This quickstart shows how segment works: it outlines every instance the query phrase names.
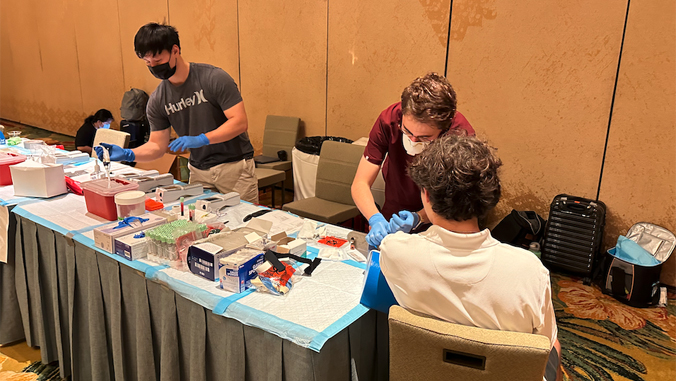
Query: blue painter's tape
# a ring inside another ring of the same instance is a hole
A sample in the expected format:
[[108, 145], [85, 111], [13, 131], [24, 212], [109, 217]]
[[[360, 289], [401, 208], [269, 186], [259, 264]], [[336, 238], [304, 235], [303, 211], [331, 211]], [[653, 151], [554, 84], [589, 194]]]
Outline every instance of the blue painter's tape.
[[145, 272], [146, 278], [151, 279], [155, 279], [156, 275], [157, 272], [164, 269], [169, 268], [169, 266], [165, 265], [157, 265], [159, 266], [155, 266]]
[[241, 293], [232, 295], [232, 296], [224, 298], [213, 308], [213, 313], [219, 315], [223, 315], [229, 306], [233, 303], [237, 301], [254, 292], [255, 292], [255, 288], [250, 288]]
[[365, 263], [361, 263], [353, 260], [345, 260], [341, 262], [350, 265], [354, 267], [361, 268], [359, 269], [365, 270], [367, 267]]
[[68, 234], [70, 231], [56, 224], [34, 214], [29, 212], [26, 210], [21, 208], [20, 204], [14, 208], [12, 212], [18, 215], [34, 222], [50, 229], [58, 232], [64, 235]]
[[154, 271], [150, 273], [150, 276], [146, 275], [148, 279], [162, 282], [168, 285], [169, 287], [180, 295], [208, 309], [213, 310], [223, 297], [212, 293], [206, 290], [201, 289], [185, 282], [174, 278], [162, 271]]
[[70, 232], [75, 233], [83, 233], [94, 230], [94, 229], [108, 225], [112, 223], [114, 223], [114, 221], [110, 221], [108, 222], [96, 225], [90, 226], [80, 229], [72, 231]]
[[26, 204], [41, 201], [38, 199], [27, 197], [17, 197], [19, 198], [14, 198], [7, 201], [3, 200], [0, 201], [0, 205], [4, 206], [8, 206]]
[[121, 256], [116, 254], [110, 253], [100, 248], [95, 246], [94, 240], [81, 234], [75, 232], [72, 239], [86, 246], [111, 258], [134, 269], [142, 272], [147, 275], [148, 272], [158, 271], [167, 267], [168, 266], [154, 266], [138, 261], [131, 261]]
[[308, 328], [256, 309], [234, 301], [221, 316], [232, 318], [239, 321], [243, 324], [254, 327], [260, 328], [277, 336], [295, 343], [303, 347], [308, 348], [310, 344], [319, 333], [315, 330]]
[[313, 350], [319, 352], [324, 344], [332, 337], [350, 325], [370, 310], [362, 305], [358, 305], [342, 317], [333, 323], [323, 331], [317, 334], [313, 339], [308, 348]]

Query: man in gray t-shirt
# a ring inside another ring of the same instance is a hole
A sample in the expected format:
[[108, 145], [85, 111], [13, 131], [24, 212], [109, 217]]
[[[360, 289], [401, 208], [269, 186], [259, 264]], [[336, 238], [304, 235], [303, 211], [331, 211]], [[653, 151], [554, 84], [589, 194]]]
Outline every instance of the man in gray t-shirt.
[[[133, 150], [111, 145], [105, 145], [110, 151], [111, 161], [150, 161], [160, 158], [168, 148], [173, 151], [190, 150], [190, 183], [198, 182], [224, 193], [236, 190], [245, 201], [258, 202], [258, 190], [253, 159], [253, 148], [247, 135], [248, 123], [242, 98], [232, 77], [222, 69], [206, 64], [190, 63], [182, 59], [177, 31], [172, 26], [150, 23], [140, 28], [135, 37], [134, 45], [137, 55], [145, 61], [151, 73], [162, 81], [151, 95], [147, 107], [147, 114], [151, 130], [149, 142]], [[179, 138], [169, 144], [170, 134], [169, 127], [173, 127]], [[97, 147], [97, 154], [102, 155], [102, 149]]]

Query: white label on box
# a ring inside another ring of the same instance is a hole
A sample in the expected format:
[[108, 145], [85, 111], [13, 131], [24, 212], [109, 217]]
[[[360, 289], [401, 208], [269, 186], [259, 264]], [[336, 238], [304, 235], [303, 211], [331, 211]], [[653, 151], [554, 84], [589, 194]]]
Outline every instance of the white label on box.
[[222, 247], [212, 243], [208, 242], [198, 244], [194, 245], [194, 246], [203, 250], [213, 255], [215, 255], [224, 249]]

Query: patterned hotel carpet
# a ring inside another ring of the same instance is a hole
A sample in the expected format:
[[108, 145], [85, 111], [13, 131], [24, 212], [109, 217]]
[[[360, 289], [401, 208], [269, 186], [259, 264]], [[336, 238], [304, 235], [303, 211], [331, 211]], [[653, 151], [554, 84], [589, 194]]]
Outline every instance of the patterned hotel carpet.
[[584, 286], [581, 280], [552, 273], [552, 284], [558, 328], [558, 335], [562, 348], [564, 380], [604, 380], [630, 380], [637, 381], [676, 380], [676, 294], [669, 294], [668, 307], [656, 307], [642, 309], [630, 307], [601, 292], [597, 286]]
[[71, 136], [56, 133], [39, 128], [25, 125], [15, 122], [0, 119], [0, 124], [5, 125], [5, 135], [8, 136], [7, 132], [12, 131], [21, 131], [21, 137], [32, 139], [44, 140], [49, 145], [60, 144], [64, 145], [64, 149], [69, 150], [74, 150], [75, 148], [74, 142], [75, 138]]

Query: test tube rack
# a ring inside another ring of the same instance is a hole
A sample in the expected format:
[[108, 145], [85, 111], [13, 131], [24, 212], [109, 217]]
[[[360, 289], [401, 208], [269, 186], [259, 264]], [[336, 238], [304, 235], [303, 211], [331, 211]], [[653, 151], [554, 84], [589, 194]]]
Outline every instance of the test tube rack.
[[143, 176], [133, 177], [128, 180], [139, 185], [138, 190], [147, 193], [153, 192], [156, 188], [169, 186], [173, 184], [174, 178], [172, 174], [164, 174], [160, 175], [147, 176]]
[[205, 211], [212, 213], [217, 213], [221, 209], [225, 207], [238, 205], [240, 202], [240, 197], [239, 193], [235, 192], [230, 192], [226, 194], [217, 194], [208, 198], [196, 201], [196, 206], [197, 210]]
[[156, 188], [156, 200], [165, 204], [171, 202], [175, 201], [183, 197], [188, 197], [200, 195], [203, 193], [203, 188], [202, 184], [189, 184], [187, 185], [172, 185], [164, 187], [160, 187]]

